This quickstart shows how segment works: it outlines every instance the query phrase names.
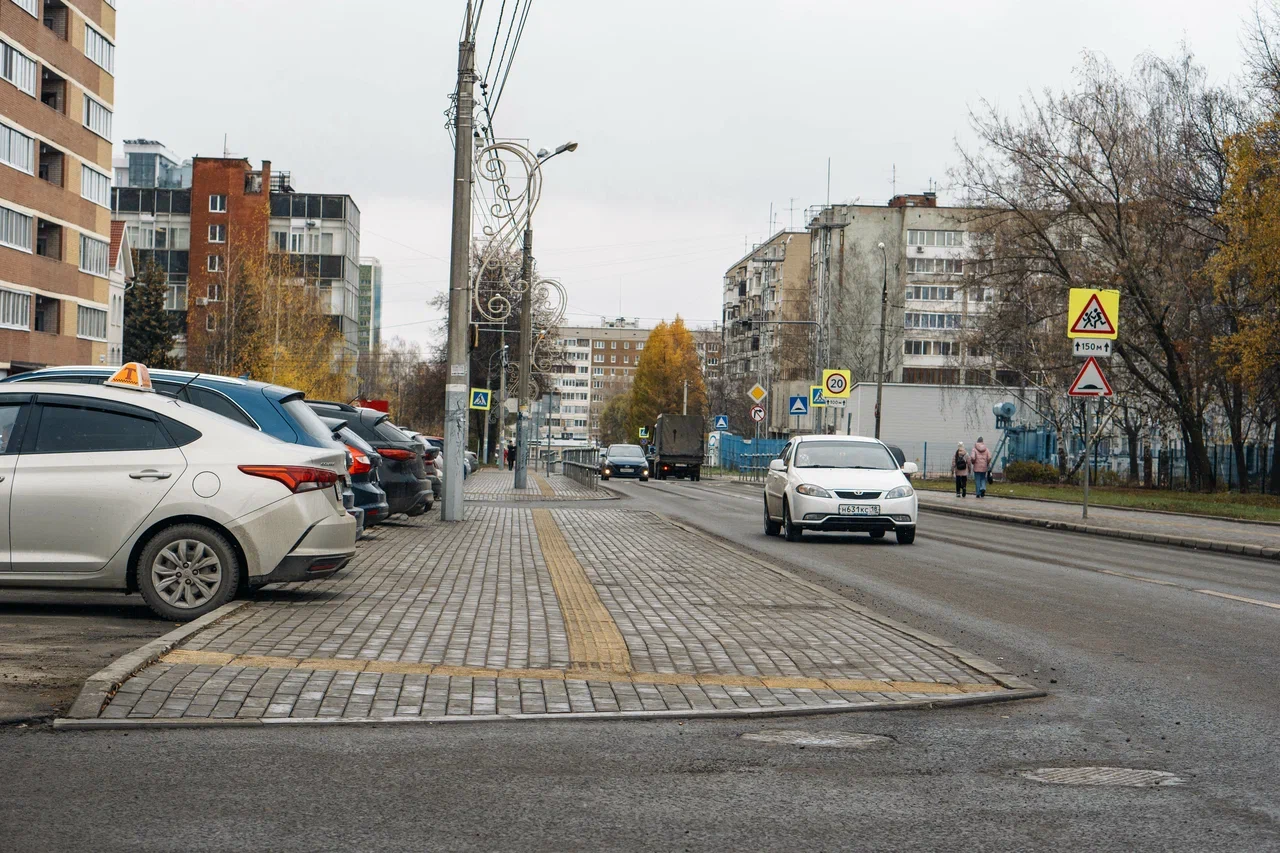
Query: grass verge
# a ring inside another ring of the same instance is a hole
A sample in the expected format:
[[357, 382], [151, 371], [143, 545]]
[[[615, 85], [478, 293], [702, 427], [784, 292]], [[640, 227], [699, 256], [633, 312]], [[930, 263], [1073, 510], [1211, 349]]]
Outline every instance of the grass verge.
[[[1271, 495], [1245, 494], [1222, 492], [1206, 494], [1178, 491], [1107, 487], [1090, 487], [1090, 505], [1168, 511], [1200, 515], [1280, 522], [1280, 497]], [[1083, 489], [1077, 486], [1062, 485], [994, 483], [988, 486], [987, 494], [996, 497], [1045, 499], [1073, 502], [1081, 502]], [[913, 483], [918, 489], [954, 493], [954, 481], [949, 479], [917, 480]], [[973, 484], [971, 478], [969, 487], [972, 492]]]

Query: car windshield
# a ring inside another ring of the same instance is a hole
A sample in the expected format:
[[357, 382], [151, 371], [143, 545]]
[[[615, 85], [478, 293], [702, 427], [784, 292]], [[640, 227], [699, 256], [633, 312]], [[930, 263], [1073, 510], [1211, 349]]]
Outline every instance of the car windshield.
[[795, 468], [831, 468], [893, 470], [899, 467], [896, 462], [882, 444], [860, 441], [805, 441], [798, 444], [795, 453]]
[[313, 438], [320, 440], [325, 445], [334, 443], [332, 430], [327, 427], [320, 417], [304, 400], [302, 396], [297, 396], [282, 402], [281, 406], [306, 433]]
[[608, 451], [608, 455], [612, 457], [642, 457], [643, 453], [640, 447], [636, 445], [612, 445]]

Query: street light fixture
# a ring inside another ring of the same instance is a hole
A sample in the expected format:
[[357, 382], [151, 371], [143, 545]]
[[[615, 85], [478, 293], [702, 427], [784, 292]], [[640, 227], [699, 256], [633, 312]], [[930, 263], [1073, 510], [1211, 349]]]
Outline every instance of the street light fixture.
[[879, 440], [881, 433], [883, 380], [885, 367], [885, 347], [887, 296], [887, 253], [885, 243], [880, 241], [877, 246], [883, 254], [884, 268], [880, 314], [880, 324], [875, 418], [875, 438]]

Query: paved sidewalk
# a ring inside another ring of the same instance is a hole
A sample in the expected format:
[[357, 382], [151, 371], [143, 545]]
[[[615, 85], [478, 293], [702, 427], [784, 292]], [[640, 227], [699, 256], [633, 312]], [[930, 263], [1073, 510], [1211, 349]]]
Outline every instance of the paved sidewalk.
[[81, 721], [80, 726], [211, 721], [269, 722], [464, 719], [576, 714], [637, 716], [812, 711], [954, 703], [1040, 695], [1007, 674], [938, 640], [912, 631], [732, 548], [646, 512], [575, 507], [554, 510], [471, 504], [465, 522], [445, 525], [434, 515], [376, 528], [349, 568], [325, 581], [272, 587], [124, 681], [96, 720]]
[[1111, 507], [1090, 506], [1088, 520], [1082, 519], [1080, 505], [987, 496], [980, 500], [974, 497], [956, 498], [952, 492], [916, 490], [923, 509], [990, 519], [1198, 549], [1280, 559], [1280, 526], [1171, 514], [1143, 512]]
[[561, 474], [546, 475], [529, 470], [526, 489], [516, 489], [514, 485], [514, 473], [507, 470], [485, 469], [475, 473], [466, 479], [464, 486], [464, 499], [468, 501], [557, 500], [605, 500], [616, 499], [616, 495], [604, 489], [593, 489]]

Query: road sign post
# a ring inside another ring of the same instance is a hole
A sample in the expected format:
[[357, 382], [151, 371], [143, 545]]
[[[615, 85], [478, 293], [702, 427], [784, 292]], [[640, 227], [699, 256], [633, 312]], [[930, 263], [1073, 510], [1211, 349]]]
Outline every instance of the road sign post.
[[1073, 341], [1073, 355], [1087, 359], [1067, 391], [1069, 396], [1086, 398], [1083, 404], [1084, 471], [1082, 505], [1082, 518], [1087, 519], [1092, 474], [1090, 457], [1092, 452], [1093, 438], [1090, 426], [1090, 405], [1088, 398], [1113, 397], [1113, 390], [1096, 359], [1111, 357], [1114, 342], [1118, 337], [1120, 291], [1072, 288], [1069, 293], [1067, 336]]
[[721, 414], [714, 417], [714, 429], [718, 431], [723, 431], [729, 429], [729, 419], [727, 415]]

